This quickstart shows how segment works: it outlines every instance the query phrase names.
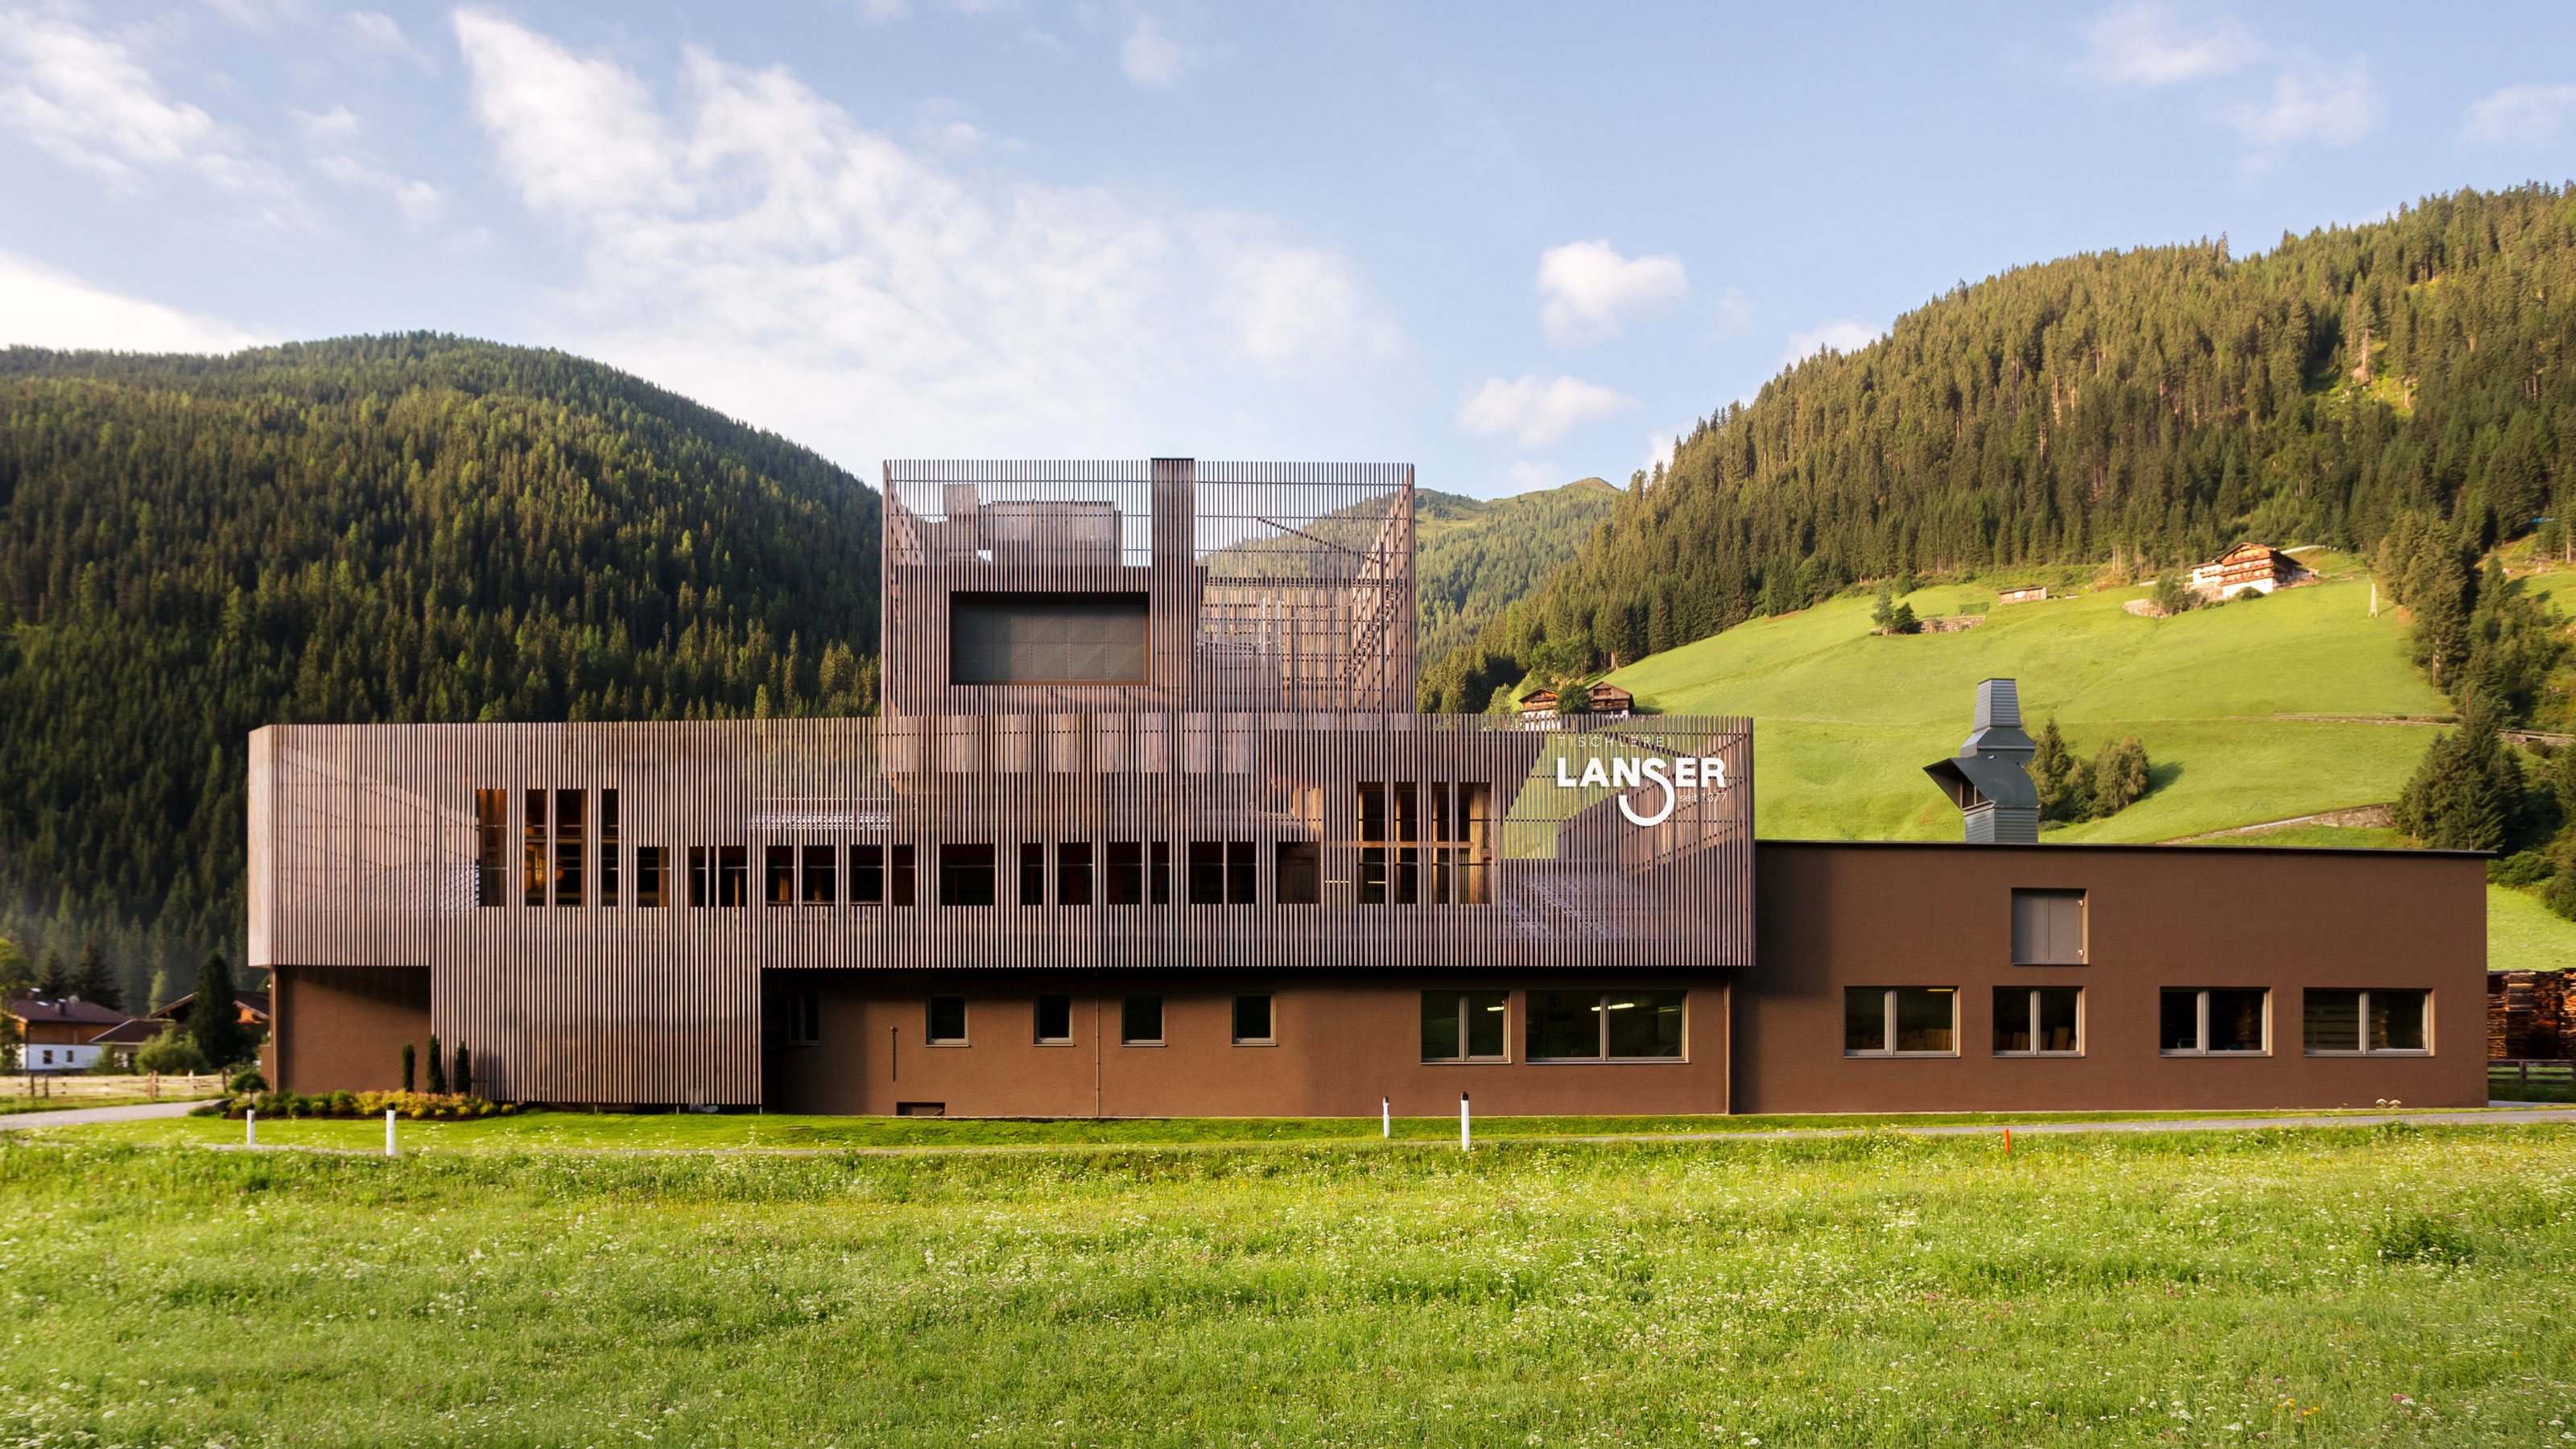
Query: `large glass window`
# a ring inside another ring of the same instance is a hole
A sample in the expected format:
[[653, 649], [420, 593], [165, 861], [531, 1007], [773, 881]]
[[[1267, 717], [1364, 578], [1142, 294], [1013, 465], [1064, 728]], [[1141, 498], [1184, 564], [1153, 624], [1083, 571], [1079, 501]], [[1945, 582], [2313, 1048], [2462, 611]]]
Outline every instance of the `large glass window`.
[[934, 1045], [964, 1045], [967, 1041], [967, 1001], [963, 995], [934, 995], [927, 999], [925, 1041]]
[[507, 792], [500, 789], [477, 789], [474, 793], [477, 828], [477, 883], [478, 907], [499, 907], [506, 903]]
[[1845, 994], [1845, 1056], [1956, 1056], [1957, 989], [1949, 987], [1848, 987]]
[[2081, 1055], [2081, 987], [1995, 987], [1993, 993], [1994, 1051], [1997, 1055]]
[[991, 843], [946, 843], [939, 846], [940, 881], [938, 902], [943, 906], [989, 906], [994, 904], [995, 880], [995, 849]]
[[1527, 1056], [1529, 1060], [1644, 1060], [1677, 1059], [1683, 1056], [1685, 992], [1677, 990], [1615, 992], [1528, 992]]
[[1124, 1045], [1164, 1045], [1163, 998], [1158, 994], [1129, 994], [1123, 998], [1121, 1016], [1121, 1040]]
[[2162, 991], [2159, 1016], [2160, 1051], [2166, 1055], [2262, 1055], [2269, 1050], [2268, 990], [2257, 988], [2169, 988]]
[[1233, 1039], [1236, 1044], [1270, 1045], [1275, 1043], [1272, 994], [1267, 993], [1247, 993], [1235, 995], [1233, 1005]]
[[2309, 1055], [2386, 1054], [2425, 1054], [2429, 1048], [2429, 992], [2422, 990], [2362, 990], [2310, 989], [2305, 992], [2303, 1035], [2304, 1052]]
[[2011, 891], [2012, 962], [2025, 965], [2086, 965], [2086, 893], [2081, 890], [2051, 889], [2018, 889]]
[[587, 792], [579, 789], [560, 789], [555, 792], [555, 863], [554, 904], [559, 907], [579, 907], [585, 903], [585, 886], [583, 865]]
[[1422, 1058], [1426, 1061], [1499, 1061], [1507, 1059], [1509, 993], [1501, 991], [1442, 991], [1425, 991], [1421, 997]]
[[1064, 994], [1043, 994], [1036, 997], [1034, 1015], [1034, 1040], [1041, 1044], [1066, 1044], [1072, 1042], [1072, 997]]

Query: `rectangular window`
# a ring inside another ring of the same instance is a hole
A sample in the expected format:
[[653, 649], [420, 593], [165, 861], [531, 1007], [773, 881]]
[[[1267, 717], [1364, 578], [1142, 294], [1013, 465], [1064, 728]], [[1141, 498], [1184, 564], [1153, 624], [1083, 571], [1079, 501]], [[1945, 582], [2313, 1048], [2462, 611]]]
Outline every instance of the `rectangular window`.
[[1527, 1056], [1529, 1060], [1649, 1060], [1678, 1059], [1683, 1055], [1685, 991], [1675, 990], [1615, 992], [1528, 992]]
[[1266, 993], [1235, 995], [1233, 1003], [1233, 1040], [1237, 1045], [1248, 1044], [1268, 1045], [1275, 1043], [1273, 1024], [1273, 997]]
[[788, 907], [795, 905], [795, 850], [792, 846], [772, 845], [765, 848], [765, 903], [771, 907]]
[[1993, 991], [1994, 1051], [1996, 1055], [2081, 1055], [2081, 987], [1996, 987]]
[[2014, 889], [2011, 893], [2012, 961], [2018, 965], [2086, 965], [2086, 893], [2081, 890]]
[[1057, 899], [1060, 906], [1089, 906], [1093, 901], [1093, 851], [1090, 841], [1061, 842], [1057, 848]]
[[1398, 843], [1390, 885], [1392, 901], [1397, 904], [1417, 904], [1420, 899], [1420, 877], [1418, 840], [1418, 799], [1415, 782], [1395, 782], [1392, 788], [1395, 839]]
[[665, 873], [664, 846], [637, 846], [636, 851], [636, 878], [635, 903], [638, 908], [659, 909], [665, 906]]
[[1386, 902], [1387, 874], [1385, 785], [1381, 782], [1359, 782], [1357, 786], [1358, 866], [1356, 889], [1358, 904], [1381, 905]]
[[933, 1045], [965, 1045], [967, 1041], [967, 1003], [965, 997], [957, 995], [938, 995], [927, 998], [925, 1041]]
[[740, 845], [719, 846], [717, 853], [718, 880], [717, 905], [724, 908], [742, 908], [748, 904], [748, 868], [747, 847]]
[[1449, 847], [1452, 833], [1449, 784], [1443, 780], [1429, 783], [1427, 794], [1428, 836], [1432, 848], [1427, 852], [1426, 899], [1433, 904], [1447, 904], [1451, 898], [1451, 855]]
[[1954, 987], [1868, 988], [1846, 989], [1845, 1056], [1956, 1056], [1957, 992]]
[[1151, 903], [1155, 905], [1169, 905], [1172, 900], [1172, 871], [1171, 846], [1169, 841], [1150, 842], [1150, 877]]
[[1256, 872], [1254, 843], [1247, 841], [1226, 842], [1226, 902], [1230, 904], [1247, 905], [1256, 903]]
[[1508, 993], [1499, 991], [1422, 992], [1422, 1056], [1424, 1061], [1507, 1060]]
[[1034, 1039], [1041, 1044], [1069, 1044], [1072, 1040], [1072, 998], [1068, 995], [1049, 994], [1037, 996], [1035, 1004]]
[[885, 901], [885, 874], [884, 847], [880, 845], [853, 845], [850, 849], [850, 898], [853, 905], [882, 905]]
[[507, 792], [499, 789], [475, 789], [474, 796], [476, 817], [477, 907], [498, 907], [504, 905], [506, 897]]
[[1482, 782], [1459, 782], [1457, 819], [1458, 843], [1455, 848], [1460, 874], [1456, 899], [1463, 904], [1489, 904], [1492, 851], [1489, 784]]
[[1281, 904], [1319, 904], [1321, 900], [1321, 847], [1314, 841], [1279, 841], [1276, 847], [1276, 865], [1275, 888], [1277, 902]]
[[559, 907], [579, 907], [585, 903], [583, 860], [585, 842], [586, 790], [560, 789], [555, 792], [555, 869], [554, 904]]
[[1150, 607], [1146, 593], [958, 593], [950, 597], [951, 684], [1147, 684], [1150, 680]]
[[693, 846], [689, 848], [689, 905], [693, 908], [710, 907], [714, 902], [713, 879], [713, 853], [711, 847]]
[[800, 899], [804, 905], [829, 907], [837, 902], [836, 847], [826, 844], [809, 844], [802, 847], [802, 875]]
[[1145, 898], [1144, 843], [1135, 841], [1112, 841], [1107, 844], [1107, 902], [1112, 905], [1142, 905]]
[[600, 844], [600, 906], [613, 907], [617, 905], [620, 885], [619, 862], [619, 793], [612, 788], [601, 791]]
[[1190, 904], [1224, 904], [1225, 847], [1223, 842], [1193, 841], [1188, 844], [1187, 897]]
[[2393, 1054], [2426, 1054], [2429, 1042], [2428, 1021], [2429, 992], [2421, 990], [2344, 990], [2310, 989], [2305, 992], [2303, 1042], [2306, 1055]]
[[547, 792], [542, 789], [530, 789], [525, 792], [524, 845], [523, 859], [525, 904], [531, 907], [541, 907], [547, 904], [548, 894], [547, 832]]
[[917, 888], [916, 847], [910, 843], [891, 846], [891, 871], [889, 901], [891, 906], [897, 908], [910, 908], [916, 905]]
[[1130, 994], [1123, 997], [1121, 1019], [1121, 1040], [1124, 1045], [1164, 1045], [1163, 998], [1158, 994]]
[[2167, 989], [2161, 993], [2159, 1041], [2163, 1055], [2262, 1055], [2269, 1051], [2268, 991], [2264, 989]]
[[939, 903], [944, 907], [986, 907], [995, 903], [995, 847], [989, 843], [945, 843], [939, 846]]
[[1040, 842], [1026, 842], [1021, 845], [1018, 900], [1022, 906], [1043, 906], [1045, 902], [1045, 846]]

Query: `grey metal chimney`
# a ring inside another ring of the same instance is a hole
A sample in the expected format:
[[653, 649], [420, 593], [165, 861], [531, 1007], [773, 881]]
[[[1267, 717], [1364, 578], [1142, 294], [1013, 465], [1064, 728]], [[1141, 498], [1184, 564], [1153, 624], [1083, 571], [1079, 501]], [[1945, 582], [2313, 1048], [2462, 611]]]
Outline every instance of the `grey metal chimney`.
[[1968, 843], [2037, 844], [2039, 817], [2037, 794], [2026, 768], [2036, 745], [2023, 730], [2015, 679], [1987, 679], [1977, 685], [1974, 729], [1956, 756], [1925, 767], [1926, 772], [1963, 813], [1964, 837]]

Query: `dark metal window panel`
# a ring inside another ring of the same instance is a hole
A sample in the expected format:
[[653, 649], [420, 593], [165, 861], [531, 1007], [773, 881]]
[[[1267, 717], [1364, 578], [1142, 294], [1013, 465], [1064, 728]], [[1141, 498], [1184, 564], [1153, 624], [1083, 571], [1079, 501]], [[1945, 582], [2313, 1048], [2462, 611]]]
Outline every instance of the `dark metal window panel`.
[[1271, 1044], [1275, 1042], [1272, 995], [1268, 993], [1236, 994], [1233, 1000], [1233, 1040], [1238, 1044]]
[[1145, 903], [1145, 861], [1143, 841], [1109, 841], [1106, 850], [1107, 878], [1107, 903], [1111, 905], [1140, 905]]
[[925, 1042], [934, 1045], [965, 1045], [968, 1039], [967, 1000], [963, 995], [935, 995], [928, 998], [926, 1011]]
[[1257, 871], [1254, 841], [1228, 841], [1225, 847], [1225, 899], [1229, 905], [1257, 905]]
[[1193, 841], [1188, 844], [1187, 899], [1191, 904], [1223, 904], [1225, 900], [1225, 847], [1223, 842]]
[[950, 595], [950, 685], [1148, 685], [1151, 678], [1151, 612], [1146, 591], [1110, 593], [963, 592]]
[[908, 844], [891, 846], [891, 876], [890, 905], [899, 908], [908, 908], [916, 905], [917, 889], [917, 872], [915, 860], [915, 846]]
[[1036, 998], [1034, 1014], [1034, 1040], [1041, 1044], [1062, 1044], [1072, 1042], [1072, 996], [1064, 994], [1041, 994]]
[[1023, 842], [1020, 848], [1019, 904], [1023, 906], [1044, 906], [1046, 902], [1045, 883], [1046, 879], [1045, 846], [1039, 842]]
[[767, 905], [774, 908], [790, 907], [796, 904], [795, 848], [787, 845], [771, 845], [765, 848], [764, 899]]
[[690, 879], [689, 884], [689, 905], [693, 908], [711, 907], [715, 901], [714, 884], [713, 848], [693, 845], [689, 850]]
[[500, 789], [478, 789], [474, 791], [476, 828], [477, 907], [498, 907], [506, 904], [507, 792]]
[[1322, 902], [1322, 848], [1316, 841], [1290, 841], [1276, 842], [1275, 892], [1277, 903], [1284, 905], [1310, 905]]
[[2086, 891], [2058, 889], [2014, 889], [2011, 893], [2012, 962], [2023, 965], [2081, 965], [2087, 963]]
[[620, 884], [619, 792], [613, 788], [601, 791], [600, 827], [599, 902], [602, 907], [615, 907], [618, 903]]
[[742, 908], [748, 905], [748, 863], [747, 846], [725, 845], [717, 848], [717, 906], [725, 908]]
[[1149, 842], [1151, 903], [1155, 905], [1169, 905], [1172, 900], [1172, 873], [1171, 842], [1162, 840]]
[[1092, 843], [1087, 841], [1065, 841], [1057, 845], [1057, 902], [1060, 906], [1079, 907], [1092, 905], [1094, 898]]
[[1123, 997], [1121, 1005], [1121, 1042], [1126, 1045], [1164, 1045], [1164, 1001], [1160, 994], [1129, 994]]
[[853, 845], [850, 850], [850, 898], [853, 905], [881, 905], [885, 903], [886, 872], [884, 847], [880, 845]]
[[659, 909], [665, 906], [666, 875], [665, 847], [648, 845], [636, 847], [636, 880], [635, 903], [638, 908]]
[[832, 906], [837, 900], [836, 860], [838, 849], [830, 844], [809, 844], [801, 847], [801, 886], [799, 898], [803, 904], [811, 906]]
[[939, 846], [939, 904], [944, 907], [989, 907], [995, 902], [995, 847], [989, 843], [944, 843]]
[[581, 907], [585, 902], [585, 880], [584, 863], [587, 804], [587, 792], [579, 789], [557, 789], [555, 793], [554, 846], [554, 905], [561, 907]]

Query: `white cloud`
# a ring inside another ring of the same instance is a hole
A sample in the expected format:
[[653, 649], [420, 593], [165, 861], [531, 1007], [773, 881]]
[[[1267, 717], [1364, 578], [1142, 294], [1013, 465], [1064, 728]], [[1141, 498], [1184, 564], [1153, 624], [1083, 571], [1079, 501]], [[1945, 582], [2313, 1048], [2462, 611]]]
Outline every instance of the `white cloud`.
[[2243, 26], [2231, 17], [2194, 30], [2186, 30], [2161, 5], [2139, 4], [2104, 11], [2086, 28], [2088, 71], [2117, 83], [2157, 88], [2231, 73], [2259, 57], [2263, 50]]
[[1151, 15], [1137, 13], [1118, 51], [1121, 70], [1133, 84], [1146, 89], [1169, 90], [1177, 88], [1189, 75], [1229, 53], [1229, 47], [1192, 45], [1167, 32]]
[[1506, 477], [1513, 490], [1519, 492], [1553, 488], [1569, 480], [1563, 479], [1558, 465], [1552, 460], [1518, 460], [1507, 466]]
[[1848, 354], [1865, 347], [1883, 335], [1882, 330], [1856, 320], [1838, 319], [1825, 322], [1815, 328], [1791, 334], [1781, 358], [1782, 365], [1793, 365], [1825, 349]]
[[2576, 85], [2519, 84], [2503, 88], [2469, 105], [2463, 130], [2465, 137], [2492, 145], [2544, 146], [2565, 134], [2576, 119]]
[[1713, 309], [1713, 319], [1716, 335], [1727, 336], [1750, 330], [1756, 308], [1736, 287], [1730, 286], [1718, 298]]
[[1623, 259], [1606, 239], [1571, 243], [1542, 252], [1535, 285], [1544, 300], [1539, 313], [1543, 333], [1554, 343], [1575, 344], [1601, 340], [1616, 335], [1623, 317], [1654, 311], [1689, 295], [1691, 290], [1682, 261], [1672, 254]]
[[1102, 188], [1067, 188], [960, 177], [929, 152], [864, 127], [781, 68], [750, 72], [689, 50], [675, 102], [665, 109], [636, 76], [489, 12], [465, 11], [455, 17], [476, 116], [491, 137], [502, 178], [579, 252], [582, 280], [568, 299], [582, 347], [705, 400], [854, 458], [991, 447], [1157, 446], [1136, 436], [1142, 417], [1169, 415], [1173, 391], [1236, 373], [1345, 389], [1363, 386], [1356, 364], [1400, 345], [1346, 257], [1285, 239], [1267, 217], [1146, 205]]
[[445, 202], [440, 190], [428, 182], [405, 178], [383, 166], [361, 142], [362, 121], [344, 105], [325, 113], [293, 112], [311, 164], [326, 177], [353, 189], [380, 192], [391, 199], [407, 221], [417, 226], [435, 219]]
[[22, 345], [69, 349], [222, 353], [257, 344], [261, 339], [221, 320], [106, 291], [31, 260], [0, 251], [0, 345]]
[[356, 49], [395, 55], [409, 61], [428, 73], [436, 73], [438, 67], [436, 56], [412, 42], [393, 18], [380, 12], [354, 10], [343, 13], [338, 27]]
[[1669, 467], [1677, 451], [1678, 435], [1658, 430], [1653, 430], [1649, 432], [1647, 456], [1638, 468], [1650, 476], [1659, 465]]
[[1458, 427], [1469, 434], [1481, 436], [1511, 436], [1520, 448], [1531, 449], [1549, 447], [1579, 426], [1635, 409], [1639, 402], [1614, 390], [1569, 376], [1546, 380], [1529, 374], [1515, 381], [1490, 377], [1461, 403], [1457, 416]]
[[245, 154], [241, 138], [195, 105], [169, 100], [123, 40], [59, 17], [9, 10], [0, 15], [0, 122], [57, 156], [118, 186], [132, 186], [147, 169], [166, 168], [192, 172], [226, 192], [284, 200], [290, 192], [273, 168]]
[[2350, 145], [2370, 133], [2377, 125], [2381, 102], [2364, 60], [2358, 58], [2335, 71], [2315, 66], [2285, 71], [2276, 77], [2270, 96], [2262, 101], [2221, 107], [2219, 118], [2257, 146], [2266, 150], [2312, 141], [2334, 146]]

